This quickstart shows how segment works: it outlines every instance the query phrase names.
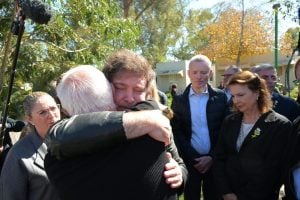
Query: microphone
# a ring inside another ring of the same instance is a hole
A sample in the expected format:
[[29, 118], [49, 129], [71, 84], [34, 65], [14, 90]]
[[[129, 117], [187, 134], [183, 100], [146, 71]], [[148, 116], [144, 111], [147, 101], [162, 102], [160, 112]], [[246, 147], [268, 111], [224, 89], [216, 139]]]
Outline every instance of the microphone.
[[[299, 56], [300, 54], [300, 31], [298, 34], [298, 43], [296, 48], [298, 51]], [[298, 8], [298, 15], [299, 25], [300, 23], [300, 8]]]
[[50, 7], [41, 2], [37, 0], [19, 0], [18, 3], [21, 8], [22, 8], [23, 14], [29, 18], [33, 21], [40, 24], [47, 24], [51, 18], [52, 16], [51, 12]]
[[24, 128], [25, 124], [23, 121], [20, 121], [9, 118], [8, 117], [5, 124], [6, 130], [7, 131], [9, 131], [18, 132], [22, 130]]

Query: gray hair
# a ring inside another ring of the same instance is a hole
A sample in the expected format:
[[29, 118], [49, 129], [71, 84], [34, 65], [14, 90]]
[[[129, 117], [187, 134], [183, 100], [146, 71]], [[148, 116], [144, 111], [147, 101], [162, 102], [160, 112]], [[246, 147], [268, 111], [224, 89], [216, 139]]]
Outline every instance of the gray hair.
[[101, 71], [94, 67], [90, 65], [81, 65], [71, 69], [62, 75], [60, 80], [56, 88], [56, 92], [59, 99], [61, 103], [62, 108], [67, 111], [69, 115], [73, 115], [93, 112], [115, 110], [116, 107], [113, 100], [112, 89], [110, 84]]
[[233, 73], [242, 72], [242, 69], [239, 67], [235, 65], [232, 65], [228, 66], [225, 70], [225, 71], [229, 70], [233, 70], [235, 72]]
[[260, 71], [265, 70], [271, 70], [271, 69], [276, 71], [275, 67], [271, 64], [267, 63], [263, 63], [265, 64], [260, 64], [253, 67], [252, 67], [250, 71], [254, 73], [257, 73], [257, 75]]
[[208, 57], [204, 55], [199, 54], [199, 55], [194, 56], [190, 59], [189, 64], [190, 67], [190, 63], [195, 62], [202, 62], [206, 63], [209, 68], [211, 69], [212, 67], [212, 63]]

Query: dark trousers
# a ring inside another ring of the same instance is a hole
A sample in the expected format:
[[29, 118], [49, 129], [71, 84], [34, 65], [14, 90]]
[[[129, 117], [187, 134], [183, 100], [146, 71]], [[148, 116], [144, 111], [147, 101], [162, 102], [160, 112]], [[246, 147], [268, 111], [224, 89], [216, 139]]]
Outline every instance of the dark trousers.
[[202, 191], [204, 199], [205, 200], [218, 200], [217, 193], [213, 179], [212, 172], [210, 169], [207, 173], [203, 174], [199, 173], [193, 166], [186, 165], [189, 173], [189, 177], [185, 186], [184, 193], [184, 199], [187, 200], [200, 200], [201, 195], [201, 191]]
[[62, 200], [76, 200], [91, 199], [118, 200], [122, 199], [127, 200], [177, 200], [176, 190], [170, 188], [163, 176], [164, 166], [168, 161], [166, 156], [164, 144], [153, 140], [147, 136], [144, 137], [130, 141], [123, 145], [109, 150], [75, 158], [71, 158], [62, 160], [58, 160], [49, 154], [46, 155], [45, 162], [45, 168], [50, 181], [56, 188]]

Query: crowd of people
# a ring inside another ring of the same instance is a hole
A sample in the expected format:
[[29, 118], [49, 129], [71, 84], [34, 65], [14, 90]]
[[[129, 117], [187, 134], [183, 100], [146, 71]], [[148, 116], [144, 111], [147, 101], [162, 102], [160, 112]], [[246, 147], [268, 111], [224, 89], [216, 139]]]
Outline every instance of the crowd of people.
[[[37, 91], [25, 97], [23, 105], [28, 133], [11, 147], [5, 159], [0, 176], [0, 199], [9, 200], [28, 199], [32, 200], [57, 199], [68, 200], [85, 199], [176, 200], [182, 193], [185, 200], [200, 200], [202, 195], [204, 200], [278, 200], [281, 185], [285, 186], [285, 199], [289, 200], [300, 199], [300, 108], [297, 102], [279, 93], [275, 87], [278, 79], [276, 69], [270, 64], [257, 65], [248, 71], [232, 65], [224, 70], [222, 88], [215, 88], [209, 82], [213, 73], [212, 63], [209, 58], [203, 55], [196, 55], [189, 60], [188, 75], [190, 83], [182, 93], [178, 93], [176, 84], [171, 85], [172, 104], [168, 108], [166, 96], [157, 88], [155, 72], [146, 59], [127, 49], [121, 49], [111, 54], [107, 59], [102, 71], [90, 65], [81, 65], [72, 68], [57, 78], [56, 96], [52, 97], [45, 92]], [[300, 78], [300, 60], [295, 65], [295, 75]]]

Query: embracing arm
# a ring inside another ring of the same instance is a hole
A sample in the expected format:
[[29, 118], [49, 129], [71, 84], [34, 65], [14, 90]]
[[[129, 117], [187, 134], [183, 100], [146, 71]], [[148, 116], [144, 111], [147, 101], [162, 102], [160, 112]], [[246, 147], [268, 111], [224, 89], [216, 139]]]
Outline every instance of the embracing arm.
[[155, 139], [169, 144], [169, 140], [171, 130], [169, 122], [162, 116], [160, 111], [156, 110], [157, 111], [141, 111], [132, 113], [116, 112], [111, 112], [105, 111], [73, 116], [73, 117], [60, 121], [50, 128], [49, 133], [46, 139], [46, 142], [48, 146], [48, 151], [54, 156], [58, 158], [65, 157], [71, 157], [93, 153], [102, 149], [112, 148], [121, 144], [127, 140], [136, 138], [146, 134]]

